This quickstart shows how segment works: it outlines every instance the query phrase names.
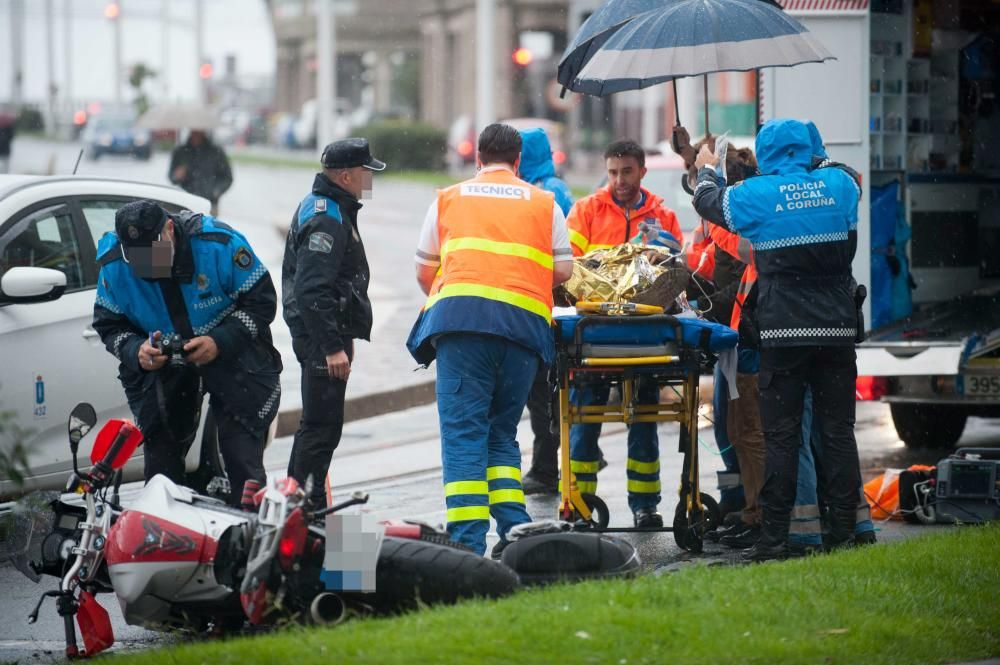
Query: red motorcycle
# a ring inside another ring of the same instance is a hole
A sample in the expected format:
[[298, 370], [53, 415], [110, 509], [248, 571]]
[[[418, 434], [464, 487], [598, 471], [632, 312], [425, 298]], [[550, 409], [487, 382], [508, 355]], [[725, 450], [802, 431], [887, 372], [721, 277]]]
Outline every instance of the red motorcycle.
[[[82, 496], [82, 504], [62, 497], [51, 502], [43, 537], [27, 572], [60, 578], [60, 587], [44, 594], [28, 620], [34, 622], [45, 599], [52, 596], [64, 621], [67, 657], [92, 656], [115, 642], [110, 617], [95, 597], [100, 593], [116, 594], [126, 623], [151, 629], [222, 632], [291, 621], [326, 624], [338, 623], [350, 614], [394, 613], [426, 604], [449, 603], [468, 597], [497, 597], [513, 592], [519, 585], [517, 574], [507, 566], [481, 557], [448, 539], [447, 534], [416, 522], [386, 522], [375, 568], [375, 592], [328, 590], [325, 581], [326, 532], [321, 519], [345, 508], [367, 502], [367, 495], [357, 493], [345, 502], [315, 513], [306, 510], [306, 492], [292, 479], [282, 480], [255, 493], [252, 511], [237, 509], [178, 485], [163, 476], [155, 476], [126, 509], [119, 502], [120, 470], [142, 441], [141, 433], [129, 421], [111, 420], [99, 432], [90, 457], [93, 467], [83, 472], [76, 466], [78, 444], [97, 422], [93, 407], [80, 403], [69, 418], [69, 438], [75, 467], [66, 490]], [[84, 642], [82, 651], [77, 644], [76, 626]]]

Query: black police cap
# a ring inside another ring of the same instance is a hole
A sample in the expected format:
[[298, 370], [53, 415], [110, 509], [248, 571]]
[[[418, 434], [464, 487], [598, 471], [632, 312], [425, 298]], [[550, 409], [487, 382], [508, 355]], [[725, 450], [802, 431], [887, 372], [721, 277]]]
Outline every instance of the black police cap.
[[385, 163], [372, 157], [368, 140], [363, 138], [347, 138], [330, 143], [324, 149], [321, 160], [321, 165], [325, 168], [349, 168], [362, 166], [375, 171], [383, 171], [386, 167]]
[[152, 201], [140, 200], [125, 204], [117, 212], [115, 216], [115, 229], [118, 237], [123, 246], [131, 247], [150, 246], [153, 241], [157, 240], [168, 218], [167, 212], [163, 208]]

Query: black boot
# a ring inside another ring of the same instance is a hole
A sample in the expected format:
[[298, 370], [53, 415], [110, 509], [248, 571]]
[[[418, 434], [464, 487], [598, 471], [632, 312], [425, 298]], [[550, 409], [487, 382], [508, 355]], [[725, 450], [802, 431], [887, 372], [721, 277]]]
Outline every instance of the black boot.
[[742, 551], [740, 555], [740, 560], [745, 563], [752, 563], [773, 560], [779, 560], [787, 558], [789, 554], [786, 544], [783, 541], [776, 544], [770, 544], [762, 538], [750, 548]]
[[658, 528], [663, 526], [663, 520], [662, 515], [657, 512], [655, 507], [638, 508], [634, 513], [634, 526], [638, 528]]
[[746, 525], [742, 530], [725, 535], [720, 538], [719, 542], [724, 546], [735, 549], [744, 549], [752, 547], [759, 541], [761, 533], [761, 529], [759, 525]]
[[546, 494], [556, 494], [559, 492], [558, 483], [558, 475], [554, 474], [538, 473], [533, 470], [529, 470], [522, 478], [522, 488], [525, 495]]

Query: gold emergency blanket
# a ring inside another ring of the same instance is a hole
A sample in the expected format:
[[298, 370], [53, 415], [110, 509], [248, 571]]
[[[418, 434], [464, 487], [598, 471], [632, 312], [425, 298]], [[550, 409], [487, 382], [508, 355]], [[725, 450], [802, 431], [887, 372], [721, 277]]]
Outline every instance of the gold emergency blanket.
[[[608, 302], [633, 302], [636, 297], [651, 288], [661, 276], [670, 273], [676, 276], [686, 271], [666, 248], [626, 243], [609, 248], [595, 250], [574, 259], [573, 275], [564, 285], [567, 291], [578, 300]], [[658, 260], [662, 255], [662, 263]]]

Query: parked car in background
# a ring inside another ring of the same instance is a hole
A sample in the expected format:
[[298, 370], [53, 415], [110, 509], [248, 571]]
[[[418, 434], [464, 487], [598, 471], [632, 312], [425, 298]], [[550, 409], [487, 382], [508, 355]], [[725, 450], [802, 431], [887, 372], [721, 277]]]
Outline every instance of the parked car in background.
[[126, 155], [142, 160], [148, 160], [152, 154], [152, 137], [148, 130], [134, 128], [134, 116], [123, 114], [102, 114], [91, 115], [81, 135], [85, 148], [85, 153], [88, 159], [95, 160], [104, 155]]
[[[0, 477], [0, 497], [32, 489], [62, 489], [73, 463], [66, 441], [66, 419], [73, 406], [82, 400], [93, 403], [101, 423], [112, 417], [132, 420], [118, 376], [118, 362], [105, 348], [95, 330], [91, 327], [97, 279], [96, 249], [99, 239], [114, 228], [115, 213], [123, 204], [139, 199], [153, 199], [171, 212], [185, 209], [208, 213], [209, 202], [175, 188], [116, 180], [58, 176], [0, 176], [0, 399], [0, 411], [13, 413], [0, 444], [12, 446], [11, 425], [27, 432], [22, 441], [30, 471], [23, 487], [16, 486], [10, 478]], [[203, 490], [210, 479], [223, 471], [206, 399], [200, 432], [185, 459], [189, 485]], [[142, 447], [124, 469], [126, 481], [142, 479]]]
[[[449, 168], [454, 171], [475, 164], [478, 137], [473, 119], [469, 116], [458, 116], [449, 129], [447, 144], [448, 152], [446, 161]], [[552, 150], [553, 158], [557, 173], [561, 175], [569, 166], [569, 157], [562, 124], [543, 118], [526, 117], [509, 119], [500, 121], [519, 130], [531, 128], [542, 128], [548, 136]]]

